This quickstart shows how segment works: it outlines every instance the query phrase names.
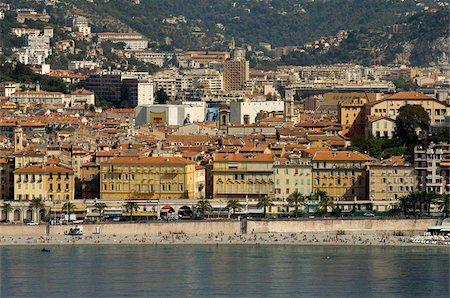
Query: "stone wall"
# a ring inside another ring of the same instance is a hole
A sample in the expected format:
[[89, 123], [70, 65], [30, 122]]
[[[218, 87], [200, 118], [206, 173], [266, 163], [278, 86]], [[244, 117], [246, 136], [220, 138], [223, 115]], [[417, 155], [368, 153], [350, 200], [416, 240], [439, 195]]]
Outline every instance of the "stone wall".
[[[142, 224], [129, 224], [125, 223], [103, 224], [98, 224], [78, 225], [83, 227], [83, 231], [85, 235], [89, 235], [95, 232], [97, 227], [100, 227], [100, 235], [141, 235], [145, 234], [150, 235], [181, 233], [189, 235], [216, 233], [232, 234], [240, 231], [240, 222], [236, 221], [190, 221], [188, 222], [180, 221], [174, 222], [153, 222]], [[68, 230], [69, 226], [50, 226], [50, 234], [54, 235], [61, 234]]]
[[[235, 220], [223, 221], [185, 221], [138, 223], [134, 224], [122, 223], [82, 224], [84, 235], [92, 235], [99, 226], [101, 235], [141, 235], [145, 234], [150, 235], [181, 233], [189, 235], [205, 235], [210, 233], [239, 234], [243, 231], [249, 233], [289, 233], [312, 232], [332, 232], [343, 231], [347, 233], [375, 233], [384, 232], [391, 233], [395, 232], [412, 233], [417, 233], [426, 231], [428, 227], [432, 226], [436, 223], [436, 219], [354, 219], [350, 220], [332, 219], [320, 220], [316, 219], [306, 220], [246, 221], [239, 222]], [[63, 235], [68, 230], [70, 226], [62, 225], [49, 226], [42, 224], [38, 226], [16, 225], [1, 224], [0, 227], [0, 236], [42, 236], [48, 233], [51, 235]]]
[[385, 232], [392, 233], [398, 231], [409, 233], [410, 232], [422, 232], [427, 230], [427, 228], [435, 224], [436, 219], [351, 219], [353, 220], [333, 219], [321, 220], [311, 219], [313, 220], [285, 221], [248, 221], [247, 226], [247, 232], [264, 233], [289, 233], [312, 232], [331, 232], [344, 231], [348, 233], [369, 232]]

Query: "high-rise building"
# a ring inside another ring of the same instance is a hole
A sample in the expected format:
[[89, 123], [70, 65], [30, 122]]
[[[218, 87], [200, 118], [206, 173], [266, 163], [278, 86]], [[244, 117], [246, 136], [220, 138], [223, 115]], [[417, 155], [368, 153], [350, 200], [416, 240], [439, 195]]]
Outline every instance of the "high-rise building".
[[247, 81], [249, 80], [249, 61], [241, 59], [239, 60], [229, 60], [225, 61], [224, 66], [223, 80], [224, 84], [224, 91], [241, 91], [245, 90]]

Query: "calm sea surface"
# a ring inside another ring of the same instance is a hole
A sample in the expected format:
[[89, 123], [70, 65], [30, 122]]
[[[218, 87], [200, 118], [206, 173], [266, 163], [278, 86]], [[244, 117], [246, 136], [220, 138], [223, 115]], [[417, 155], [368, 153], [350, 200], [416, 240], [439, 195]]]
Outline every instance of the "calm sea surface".
[[38, 247], [0, 247], [0, 297], [81, 297], [104, 296], [200, 297], [211, 296], [261, 297], [297, 297], [301, 296], [330, 297], [352, 296], [357, 297], [387, 297], [392, 296], [449, 297], [449, 250], [444, 248], [380, 247], [304, 246], [285, 246], [207, 245], [176, 245], [136, 246], [103, 246], [51, 247], [51, 253], [42, 253]]

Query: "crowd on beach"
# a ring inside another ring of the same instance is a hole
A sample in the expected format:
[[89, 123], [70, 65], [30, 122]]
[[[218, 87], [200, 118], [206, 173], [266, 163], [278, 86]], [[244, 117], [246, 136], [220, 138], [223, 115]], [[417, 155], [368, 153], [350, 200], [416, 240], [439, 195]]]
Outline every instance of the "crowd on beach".
[[438, 241], [431, 243], [412, 241], [413, 237], [394, 236], [386, 233], [352, 234], [321, 232], [323, 233], [262, 233], [240, 234], [236, 233], [232, 234], [216, 233], [188, 235], [183, 233], [160, 234], [154, 235], [143, 234], [119, 235], [89, 235], [75, 236], [59, 235], [37, 236], [4, 236], [0, 237], [0, 245], [97, 245], [120, 244], [231, 244], [276, 244], [311, 245], [377, 245], [385, 246], [433, 244], [445, 244]]

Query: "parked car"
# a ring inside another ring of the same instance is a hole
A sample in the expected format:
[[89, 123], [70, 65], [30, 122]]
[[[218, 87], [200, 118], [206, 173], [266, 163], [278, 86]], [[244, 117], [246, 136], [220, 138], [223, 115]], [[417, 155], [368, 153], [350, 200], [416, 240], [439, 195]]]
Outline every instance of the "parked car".
[[27, 225], [33, 226], [38, 225], [40, 224], [36, 222], [28, 222]]
[[363, 214], [365, 215], [363, 216], [368, 217], [375, 217], [375, 214], [368, 212], [367, 212]]

